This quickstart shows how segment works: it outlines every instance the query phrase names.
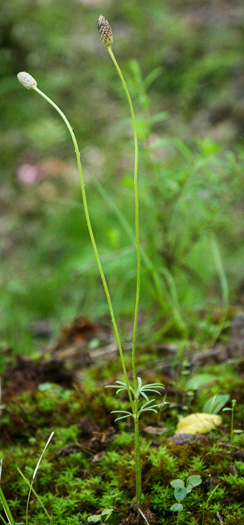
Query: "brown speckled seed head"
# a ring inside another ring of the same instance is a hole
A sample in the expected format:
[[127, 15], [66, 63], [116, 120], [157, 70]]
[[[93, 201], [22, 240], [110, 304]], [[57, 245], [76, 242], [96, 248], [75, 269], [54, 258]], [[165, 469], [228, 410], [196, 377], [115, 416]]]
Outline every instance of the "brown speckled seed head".
[[107, 47], [110, 47], [113, 43], [113, 36], [112, 32], [111, 27], [108, 21], [104, 16], [100, 15], [97, 21], [97, 27], [101, 42]]
[[17, 77], [20, 83], [27, 89], [32, 89], [36, 87], [37, 86], [37, 82], [36, 81], [29, 73], [25, 72], [22, 72], [18, 73]]

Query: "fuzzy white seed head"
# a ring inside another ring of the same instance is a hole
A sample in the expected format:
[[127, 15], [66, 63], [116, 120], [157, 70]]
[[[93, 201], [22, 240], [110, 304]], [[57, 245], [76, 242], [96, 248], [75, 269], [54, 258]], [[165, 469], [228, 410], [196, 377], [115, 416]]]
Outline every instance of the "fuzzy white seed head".
[[37, 82], [36, 81], [29, 73], [25, 72], [21, 72], [19, 73], [18, 73], [17, 77], [20, 83], [27, 89], [33, 89], [37, 86]]
[[113, 36], [111, 27], [108, 21], [104, 16], [100, 15], [97, 21], [97, 27], [101, 42], [106, 46], [109, 47], [113, 44]]

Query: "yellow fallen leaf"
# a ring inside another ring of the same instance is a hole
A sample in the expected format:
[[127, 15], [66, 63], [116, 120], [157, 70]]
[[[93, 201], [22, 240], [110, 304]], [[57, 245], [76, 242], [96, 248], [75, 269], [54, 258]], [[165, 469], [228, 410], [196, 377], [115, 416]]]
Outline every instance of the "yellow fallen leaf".
[[178, 423], [177, 428], [177, 433], [186, 434], [190, 434], [194, 435], [198, 433], [201, 434], [206, 433], [220, 425], [222, 421], [221, 416], [213, 414], [203, 413], [196, 413], [187, 416]]

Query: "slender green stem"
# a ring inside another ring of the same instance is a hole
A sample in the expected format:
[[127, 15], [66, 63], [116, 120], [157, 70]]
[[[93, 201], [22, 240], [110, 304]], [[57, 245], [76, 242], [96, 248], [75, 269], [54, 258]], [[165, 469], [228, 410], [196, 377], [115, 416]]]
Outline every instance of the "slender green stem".
[[234, 412], [235, 408], [236, 400], [232, 400], [231, 418], [231, 425], [230, 442], [230, 453], [232, 449], [233, 440], [234, 426]]
[[35, 87], [35, 91], [39, 93], [47, 102], [51, 104], [54, 108], [60, 115], [64, 121], [69, 131], [74, 145], [78, 168], [80, 179], [82, 195], [86, 220], [89, 233], [98, 267], [104, 288], [109, 308], [114, 330], [119, 350], [120, 357], [123, 371], [127, 388], [129, 398], [132, 409], [134, 412], [134, 406], [131, 394], [128, 378], [124, 357], [119, 333], [114, 313], [110, 295], [104, 272], [102, 267], [95, 240], [90, 219], [87, 201], [84, 181], [82, 172], [82, 168], [80, 158], [80, 154], [76, 138], [73, 130], [68, 120], [64, 114], [58, 106], [47, 96], [39, 89]]
[[138, 142], [136, 124], [134, 111], [130, 95], [124, 78], [120, 68], [111, 47], [108, 47], [108, 51], [114, 64], [122, 83], [129, 104], [133, 126], [134, 140], [135, 155], [134, 168], [134, 184], [135, 206], [135, 223], [136, 241], [137, 263], [137, 273], [136, 296], [135, 304], [134, 325], [133, 333], [132, 354], [132, 365], [134, 384], [135, 389], [137, 388], [136, 371], [135, 354], [136, 336], [137, 332], [138, 314], [139, 308], [140, 286], [140, 279], [141, 263], [140, 250], [139, 227], [139, 210], [138, 187]]
[[139, 509], [141, 502], [142, 489], [141, 488], [141, 465], [140, 444], [139, 426], [138, 409], [138, 399], [135, 399], [135, 412], [136, 418], [134, 419], [135, 439], [135, 451], [136, 473], [136, 501], [137, 509]]
[[[135, 392], [137, 388], [136, 367], [135, 351], [136, 349], [136, 339], [138, 318], [140, 291], [141, 260], [140, 249], [139, 226], [139, 209], [138, 186], [138, 142], [136, 124], [134, 111], [130, 95], [124, 78], [121, 70], [110, 46], [108, 47], [108, 51], [123, 85], [129, 105], [133, 125], [134, 143], [135, 156], [134, 165], [134, 186], [135, 208], [135, 230], [136, 242], [137, 264], [137, 271], [136, 294], [135, 304], [134, 323], [133, 333], [132, 352], [132, 366], [134, 385]], [[136, 473], [136, 500], [137, 508], [139, 508], [141, 501], [141, 469], [140, 446], [139, 424], [138, 413], [138, 399], [134, 398], [134, 413], [136, 417], [134, 421], [135, 429], [135, 451]], [[139, 519], [139, 510], [138, 512], [138, 521]]]

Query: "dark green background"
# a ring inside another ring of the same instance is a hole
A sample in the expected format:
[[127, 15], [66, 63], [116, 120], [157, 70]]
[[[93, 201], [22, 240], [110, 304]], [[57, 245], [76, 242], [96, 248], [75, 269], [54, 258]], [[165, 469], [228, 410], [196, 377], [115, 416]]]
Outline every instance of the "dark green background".
[[[131, 241], [107, 203], [112, 201], [133, 228], [133, 154], [132, 131], [127, 104], [118, 77], [105, 47], [99, 42], [95, 21], [101, 13], [109, 19], [114, 33], [114, 52], [126, 77], [137, 115], [140, 147], [140, 167], [141, 241], [163, 282], [162, 289], [165, 305], [160, 301], [147, 268], [143, 264], [141, 308], [143, 323], [140, 330], [141, 337], [145, 337], [149, 329], [159, 338], [165, 335], [173, 337], [196, 337], [201, 341], [209, 341], [216, 336], [226, 302], [223, 293], [224, 282], [213, 255], [213, 242], [221, 258], [221, 266], [228, 284], [230, 306], [242, 305], [243, 275], [242, 162], [243, 100], [242, 62], [243, 56], [243, 3], [236, 1], [132, 1], [78, 1], [12, 0], [1, 2], [0, 26], [1, 52], [0, 58], [1, 128], [0, 144], [1, 160], [1, 308], [0, 330], [3, 349], [11, 345], [22, 353], [31, 350], [36, 337], [35, 324], [41, 320], [49, 323], [51, 336], [75, 316], [85, 314], [95, 319], [107, 315], [107, 308], [86, 229], [72, 143], [58, 115], [35, 93], [24, 90], [15, 77], [19, 71], [27, 71], [35, 77], [39, 87], [63, 109], [75, 130], [80, 147], [93, 225], [119, 319], [126, 335], [134, 307], [135, 257]], [[31, 167], [34, 183], [27, 184], [20, 174], [26, 174], [26, 165]], [[97, 190], [97, 179], [105, 187], [107, 202]], [[149, 86], [146, 93], [141, 82], [146, 77]]]

